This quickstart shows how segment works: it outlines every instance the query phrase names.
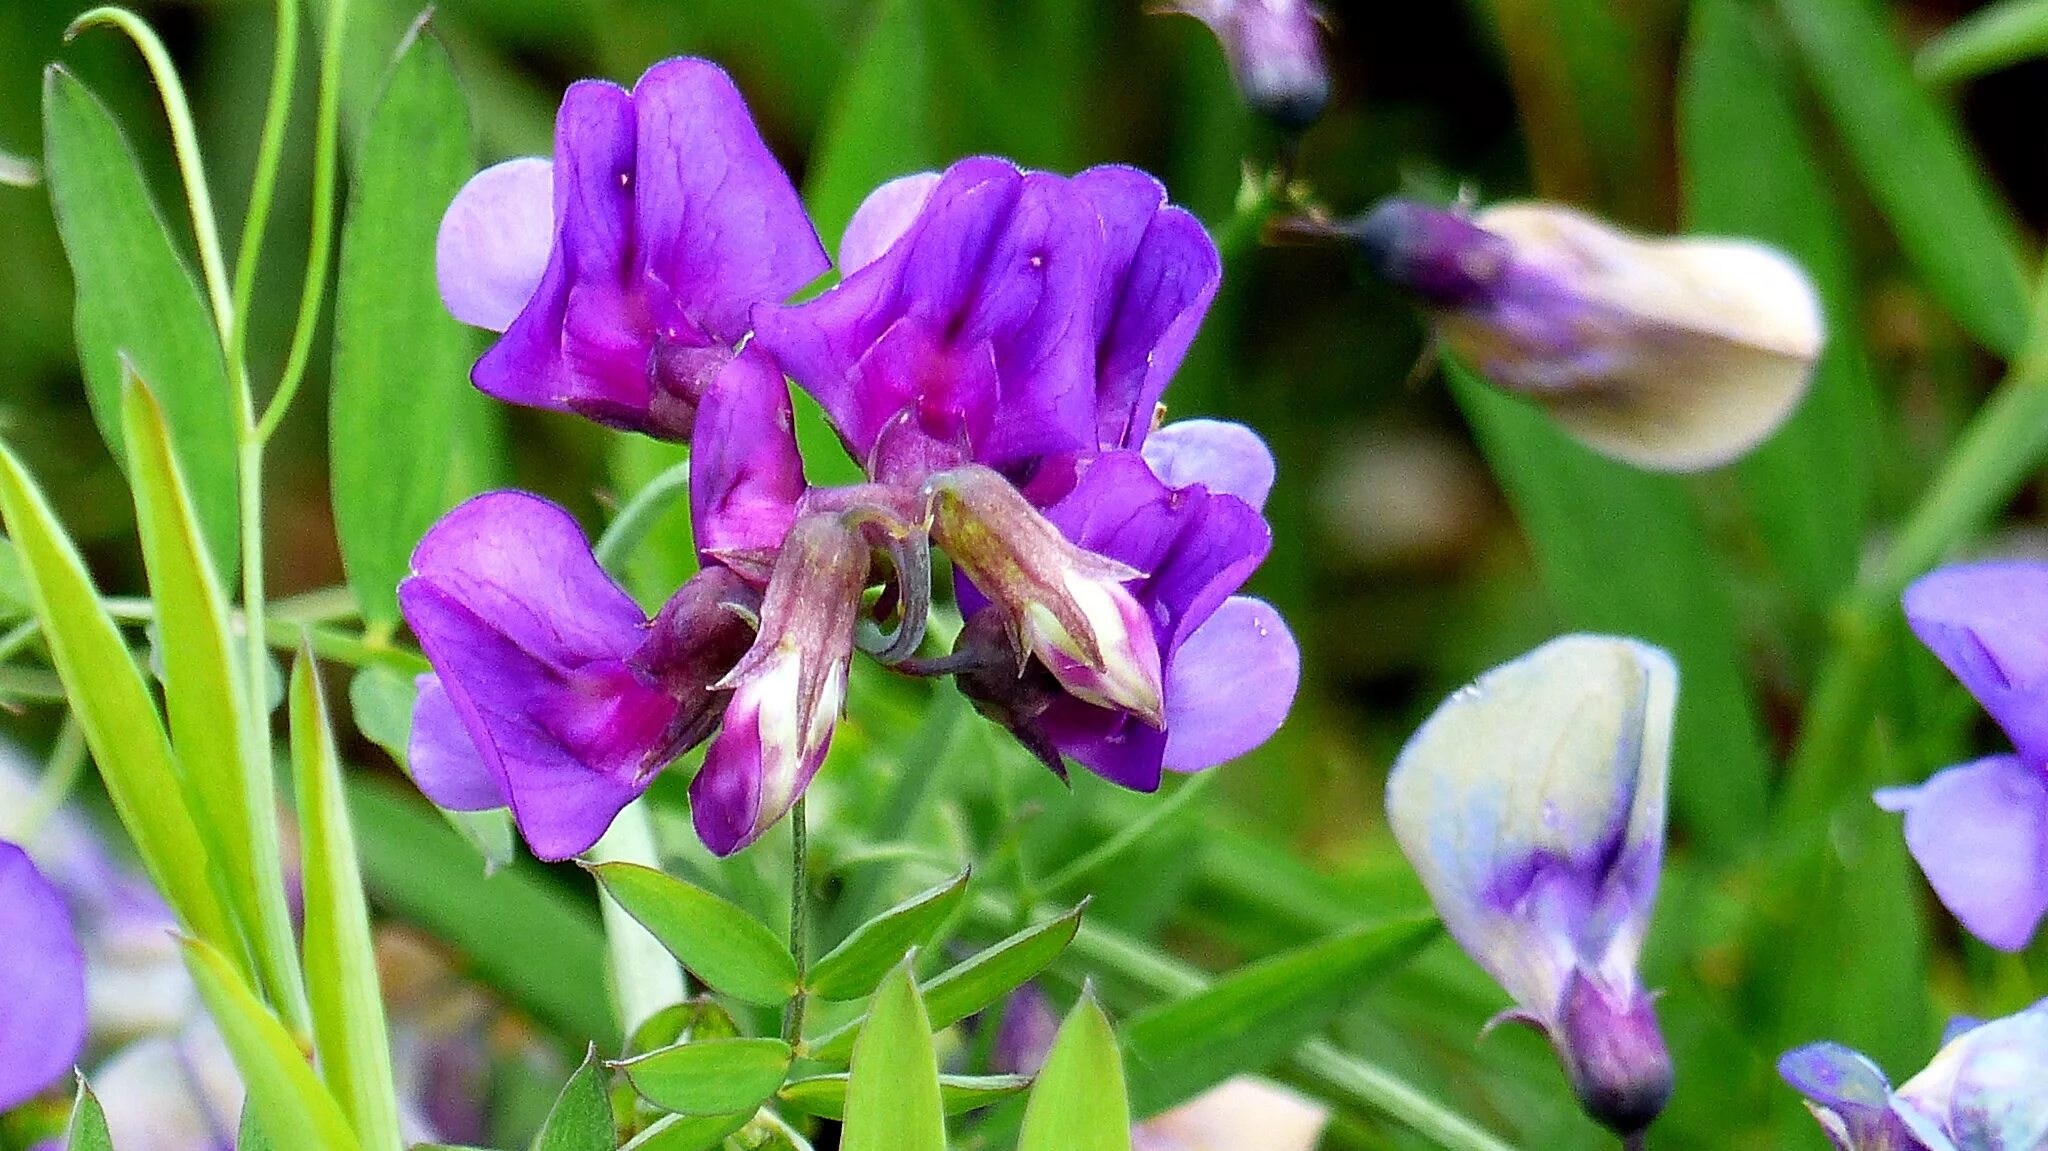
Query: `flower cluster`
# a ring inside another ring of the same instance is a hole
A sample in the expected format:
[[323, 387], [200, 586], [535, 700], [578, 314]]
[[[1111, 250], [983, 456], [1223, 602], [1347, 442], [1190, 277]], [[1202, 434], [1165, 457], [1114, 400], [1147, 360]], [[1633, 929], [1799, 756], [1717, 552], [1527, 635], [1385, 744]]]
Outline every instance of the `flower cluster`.
[[[1221, 261], [1207, 233], [1147, 174], [1112, 166], [1063, 177], [984, 157], [883, 185], [860, 207], [840, 243], [837, 284], [804, 304], [785, 302], [830, 266], [799, 201], [724, 73], [702, 60], [658, 63], [631, 89], [580, 82], [563, 99], [553, 161], [518, 159], [478, 174], [446, 214], [437, 253], [442, 296], [457, 318], [505, 333], [475, 366], [474, 382], [489, 395], [691, 444], [691, 513], [701, 568], [650, 620], [602, 570], [567, 512], [521, 492], [488, 493], [453, 511], [420, 542], [400, 601], [435, 670], [421, 679], [410, 758], [423, 791], [447, 808], [509, 807], [536, 854], [559, 859], [584, 851], [670, 761], [709, 741], [690, 794], [699, 836], [721, 855], [751, 844], [795, 803], [825, 759], [857, 648], [909, 673], [953, 675], [978, 706], [1058, 771], [1071, 760], [1131, 789], [1154, 790], [1165, 772], [1205, 769], [1257, 746], [1280, 726], [1298, 683], [1298, 650], [1272, 607], [1237, 593], [1271, 546], [1261, 507], [1274, 478], [1271, 454], [1248, 428], [1199, 420], [1156, 427], [1162, 396], [1218, 288]], [[810, 485], [796, 444], [789, 379], [817, 401], [866, 480], [844, 488]], [[965, 625], [951, 653], [921, 657], [935, 544], [951, 558]]]

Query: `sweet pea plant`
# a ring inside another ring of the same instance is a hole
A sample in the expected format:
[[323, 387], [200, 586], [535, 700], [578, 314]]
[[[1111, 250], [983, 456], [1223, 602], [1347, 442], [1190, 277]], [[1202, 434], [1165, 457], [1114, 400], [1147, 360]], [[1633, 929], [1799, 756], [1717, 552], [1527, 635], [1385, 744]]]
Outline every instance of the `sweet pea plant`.
[[[1312, 131], [1336, 99], [1329, 17], [1304, 0], [1205, 0], [1160, 6], [1205, 25], [1259, 134], [1233, 208], [1207, 223], [1139, 166], [1029, 165], [977, 148], [944, 153], [922, 117], [934, 60], [996, 61], [971, 8], [880, 0], [800, 190], [735, 75], [703, 55], [660, 58], [630, 85], [579, 79], [559, 94], [548, 153], [478, 165], [472, 113], [498, 73], [458, 71], [431, 11], [406, 24], [375, 3], [283, 1], [233, 260], [207, 149], [171, 49], [132, 11], [86, 11], [65, 36], [135, 49], [159, 100], [178, 186], [164, 199], [133, 145], [158, 134], [58, 62], [43, 73], [41, 165], [0, 156], [8, 183], [43, 184], [74, 283], [76, 353], [93, 419], [126, 484], [148, 595], [113, 595], [10, 432], [0, 454], [1, 691], [48, 764], [0, 763], [0, 1151], [533, 1147], [537, 1151], [1218, 1151], [1225, 1149], [1834, 1146], [1842, 1151], [2048, 1150], [2048, 1000], [2030, 950], [2048, 906], [2048, 567], [1981, 535], [2048, 445], [2048, 367], [1992, 193], [1876, 18], [1854, 5], [1695, 0], [1678, 96], [1690, 235], [1645, 232], [1644, 150], [1582, 112], [1648, 82], [1541, 30], [1641, 34], [1624, 13], [1571, 0], [1495, 4], [1541, 200], [1392, 195], [1347, 216], [1313, 190]], [[1313, 700], [1300, 615], [1247, 590], [1291, 529], [1283, 440], [1248, 423], [1184, 416], [1177, 386], [1255, 255], [1262, 241], [1339, 249], [1419, 324], [1563, 611], [1437, 677], [1467, 685], [1403, 728], [1368, 835], [1392, 867], [1334, 881], [1211, 805], [1225, 764], [1284, 772], [1316, 754], [1288, 725]], [[1894, 529], [1865, 541], [1880, 404], [1804, 101], [1811, 93], [1938, 306], [2009, 369]], [[340, 586], [271, 594], [302, 527], [267, 512], [304, 384], [328, 364], [324, 441]], [[509, 409], [619, 460], [601, 519], [507, 481]], [[292, 155], [302, 42], [317, 44], [305, 256], [281, 340], [266, 346], [272, 222]], [[2041, 6], [2017, 1], [1931, 47], [1923, 68], [1948, 79], [2022, 53]], [[1741, 634], [1722, 570], [1762, 572], [1780, 638]], [[2010, 744], [1970, 759], [1969, 709], [1905, 624]], [[1767, 666], [1786, 731], [1766, 732], [1752, 678]], [[1926, 1061], [1896, 1090], [1880, 1063]], [[751, 38], [803, 24], [777, 8]]]

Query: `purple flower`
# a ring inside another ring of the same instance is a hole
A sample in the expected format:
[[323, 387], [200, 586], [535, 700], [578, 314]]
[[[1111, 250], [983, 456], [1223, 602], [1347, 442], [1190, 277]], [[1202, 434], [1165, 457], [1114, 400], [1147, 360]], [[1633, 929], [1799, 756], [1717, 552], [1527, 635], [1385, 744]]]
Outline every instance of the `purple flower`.
[[1939, 570], [1917, 581], [1904, 595], [1904, 608], [1913, 631], [1971, 691], [2013, 742], [2015, 754], [1990, 757], [1940, 772], [1920, 787], [1881, 790], [1875, 799], [1888, 810], [1904, 812], [1907, 844], [1937, 894], [1970, 931], [1993, 946], [2010, 951], [2023, 950], [2048, 912], [2048, 563], [2008, 562], [1957, 566]]
[[1860, 1054], [1833, 1043], [1817, 1043], [1788, 1052], [1779, 1062], [1780, 1075], [1807, 1099], [1807, 1105], [1838, 1151], [2033, 1151], [2048, 1143], [2048, 1093], [2040, 1089], [2048, 1079], [2048, 1000], [2015, 1015], [1987, 1023], [1964, 1022], [1952, 1026], [1941, 1050], [1927, 1068], [1894, 1093], [1884, 1074]]
[[562, 859], [586, 850], [670, 760], [709, 735], [727, 699], [715, 686], [747, 648], [751, 631], [735, 607], [750, 612], [759, 601], [748, 584], [723, 567], [706, 568], [679, 590], [651, 624], [628, 596], [599, 568], [573, 519], [559, 507], [523, 493], [499, 492], [477, 497], [450, 513], [431, 530], [413, 554], [413, 573], [400, 585], [400, 604], [436, 671], [421, 681], [410, 758], [421, 788], [439, 804], [458, 810], [510, 806], [528, 844], [541, 858]]
[[1359, 221], [1337, 225], [1380, 276], [1417, 297], [1430, 313], [1442, 346], [1493, 383], [1542, 406], [1567, 432], [1594, 450], [1636, 466], [1659, 471], [1696, 471], [1728, 463], [1758, 446], [1786, 421], [1807, 392], [1824, 339], [1819, 299], [1805, 273], [1785, 255], [1756, 243], [1723, 239], [1635, 237], [1566, 207], [1537, 203], [1498, 204], [1471, 217], [1405, 200], [1390, 200]]
[[671, 59], [649, 69], [630, 93], [611, 83], [585, 80], [569, 87], [557, 118], [555, 162], [517, 159], [482, 172], [463, 189], [444, 219], [436, 253], [442, 297], [458, 320], [505, 333], [477, 364], [472, 377], [482, 391], [509, 402], [580, 414], [608, 425], [675, 439], [689, 439], [702, 394], [748, 330], [754, 304], [781, 300], [827, 270], [829, 264], [788, 178], [761, 139], [737, 90], [723, 71], [705, 60]]
[[63, 898], [20, 847], [0, 841], [0, 938], [6, 941], [0, 953], [0, 1049], [0, 1111], [9, 1110], [57, 1083], [73, 1066], [82, 1051], [86, 1033], [86, 991], [84, 957]]
[[1159, 5], [1159, 10], [1193, 16], [1209, 26], [1221, 43], [1237, 83], [1251, 109], [1287, 131], [1303, 130], [1321, 115], [1330, 98], [1331, 82], [1319, 31], [1326, 18], [1311, 0], [1170, 0]]
[[1492, 671], [1442, 704], [1403, 749], [1387, 783], [1388, 822], [1454, 938], [1517, 1002], [1504, 1017], [1532, 1023], [1547, 1033], [1582, 1105], [1593, 1118], [1625, 1134], [1642, 1130], [1660, 1113], [1672, 1087], [1672, 1067], [1638, 968], [1661, 868], [1676, 668], [1666, 653], [1634, 640], [1569, 635]]

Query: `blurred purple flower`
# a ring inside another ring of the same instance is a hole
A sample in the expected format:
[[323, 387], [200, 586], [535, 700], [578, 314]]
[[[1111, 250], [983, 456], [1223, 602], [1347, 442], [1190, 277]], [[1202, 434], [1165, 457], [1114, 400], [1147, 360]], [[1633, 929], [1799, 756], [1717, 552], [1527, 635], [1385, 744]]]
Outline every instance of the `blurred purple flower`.
[[472, 378], [480, 389], [505, 401], [580, 414], [608, 425], [673, 439], [690, 439], [701, 395], [747, 333], [752, 305], [781, 300], [827, 270], [829, 263], [784, 171], [763, 142], [739, 93], [723, 71], [705, 60], [671, 59], [651, 67], [630, 92], [608, 82], [584, 81], [570, 86], [557, 117], [555, 162], [522, 158], [483, 171], [465, 187], [444, 218], [436, 251], [442, 297], [457, 319], [505, 334], [476, 364]]
[[1321, 115], [1330, 98], [1331, 82], [1319, 27], [1327, 21], [1319, 7], [1310, 0], [1162, 0], [1156, 10], [1191, 15], [1208, 26], [1221, 43], [1240, 91], [1253, 111], [1289, 132], [1303, 130]]
[[1967, 1020], [1952, 1026], [1941, 1051], [1927, 1068], [1894, 1093], [1884, 1073], [1858, 1053], [1833, 1043], [1817, 1043], [1788, 1052], [1779, 1062], [1780, 1075], [1807, 1099], [1807, 1105], [1838, 1151], [2035, 1151], [2048, 1143], [2048, 1045], [2048, 1000], [2027, 1010], [1986, 1024]]
[[1453, 937], [1517, 1002], [1502, 1018], [1532, 1022], [1550, 1037], [1582, 1106], [1593, 1118], [1626, 1135], [1642, 1130], [1660, 1113], [1672, 1089], [1672, 1066], [1638, 967], [1661, 870], [1677, 670], [1667, 653], [1632, 640], [1569, 635], [1488, 673], [1441, 705], [1403, 749], [1387, 782], [1386, 803], [1390, 825]]
[[562, 859], [586, 850], [669, 761], [710, 734], [728, 697], [714, 687], [748, 646], [749, 629], [735, 607], [751, 612], [757, 602], [750, 587], [723, 567], [706, 568], [682, 587], [650, 624], [632, 600], [599, 568], [574, 520], [561, 508], [524, 493], [498, 492], [477, 497], [445, 516], [420, 543], [399, 594], [404, 613], [436, 670], [420, 684], [410, 758], [421, 788], [439, 804], [458, 810], [510, 806], [527, 843], [544, 859]]
[[0, 1111], [8, 1110], [58, 1083], [75, 1064], [84, 1046], [87, 1021], [85, 959], [63, 897], [20, 847], [0, 841], [0, 941], [0, 1051]]
[[1965, 685], [2012, 740], [2017, 754], [1995, 756], [1947, 769], [1918, 787], [1885, 789], [1875, 797], [1882, 808], [1906, 813], [1905, 832], [1910, 850], [1940, 898], [1971, 932], [1995, 947], [2014, 952], [2026, 947], [2048, 910], [2048, 705], [2048, 591], [2048, 564], [2013, 562], [1954, 566], [1926, 575], [1907, 590], [1903, 605], [1913, 631]]

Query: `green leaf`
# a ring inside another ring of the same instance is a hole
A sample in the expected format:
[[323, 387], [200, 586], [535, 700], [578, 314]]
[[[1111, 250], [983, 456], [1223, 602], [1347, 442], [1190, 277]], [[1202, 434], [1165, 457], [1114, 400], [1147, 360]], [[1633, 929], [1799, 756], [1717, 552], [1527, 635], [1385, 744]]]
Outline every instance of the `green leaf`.
[[1018, 1151], [1131, 1151], [1131, 1117], [1126, 1095], [1122, 1059], [1110, 1022], [1089, 993], [1084, 995], [1062, 1025], [1030, 1096], [1018, 1144]]
[[967, 892], [969, 874], [964, 872], [954, 880], [912, 897], [862, 925], [812, 968], [807, 982], [812, 993], [824, 999], [845, 1001], [869, 996], [909, 950], [924, 946], [954, 912]]
[[2000, 0], [1968, 15], [1919, 48], [1913, 63], [1918, 76], [1932, 85], [1953, 85], [2048, 53], [2048, 0]]
[[[940, 1075], [938, 1082], [943, 1110], [947, 1116], [956, 1116], [991, 1106], [1025, 1091], [1032, 1083], [1030, 1077], [1007, 1075], [983, 1076], [962, 1076]], [[836, 1121], [844, 1119], [850, 1075], [846, 1073], [801, 1078], [786, 1084], [777, 1095], [781, 1101], [798, 1112]]]
[[227, 599], [207, 552], [160, 406], [145, 382], [130, 373], [123, 386], [123, 425], [143, 556], [156, 612], [155, 622], [172, 746], [198, 829], [205, 838], [210, 862], [223, 870], [219, 883], [255, 952], [264, 987], [274, 999], [298, 1001], [303, 994], [295, 960], [296, 942], [285, 897], [272, 770], [254, 753], [240, 701], [244, 698], [228, 618]]
[[[936, 977], [923, 988], [923, 1004], [935, 1029], [943, 1029], [990, 1007], [1049, 967], [1074, 939], [1088, 904], [1086, 899], [1064, 915], [1023, 930]], [[847, 1060], [867, 1019], [865, 1015], [807, 1045], [807, 1057], [826, 1063]]]
[[790, 1045], [776, 1038], [735, 1038], [685, 1042], [616, 1064], [644, 1099], [670, 1112], [700, 1116], [715, 1116], [754, 1111], [782, 1085], [794, 1057]]
[[237, 419], [216, 329], [194, 276], [180, 255], [153, 200], [135, 156], [114, 119], [88, 88], [62, 67], [52, 65], [44, 74], [45, 162], [53, 209], [76, 288], [75, 323], [80, 363], [95, 420], [117, 458], [126, 459], [120, 414], [124, 355], [157, 392], [212, 558], [225, 578], [232, 579], [238, 564]]
[[740, 1037], [741, 1032], [731, 1014], [718, 1001], [708, 998], [697, 998], [674, 1004], [657, 1012], [639, 1026], [629, 1040], [626, 1052], [630, 1056], [643, 1054], [680, 1043]]
[[316, 1049], [324, 1075], [358, 1135], [379, 1148], [402, 1145], [389, 1040], [358, 856], [343, 790], [343, 773], [334, 742], [324, 695], [310, 647], [302, 647], [290, 683], [290, 727], [294, 785], [300, 821], [305, 920], [304, 954]]
[[[364, 667], [350, 682], [350, 707], [359, 731], [387, 753], [410, 776], [409, 743], [417, 691], [414, 679], [381, 664]], [[482, 855], [487, 874], [510, 863], [515, 856], [516, 844], [512, 817], [507, 809], [466, 812], [438, 809], [449, 824]]]
[[666, 947], [690, 971], [715, 990], [750, 1003], [772, 1006], [787, 1002], [797, 989], [797, 967], [787, 947], [765, 926], [737, 906], [712, 893], [650, 868], [628, 863], [605, 863], [589, 867], [611, 896]]
[[78, 1079], [74, 1104], [68, 1124], [64, 1146], [67, 1151], [114, 1151], [103, 1110], [81, 1074]]
[[476, 868], [474, 852], [417, 798], [388, 783], [356, 776], [345, 781], [367, 889], [381, 909], [425, 928], [471, 962], [475, 976], [564, 1034], [614, 1040], [618, 1031], [607, 1001], [603, 938], [594, 910], [563, 892], [542, 867], [519, 863], [486, 877]]
[[658, 1120], [622, 1147], [619, 1151], [708, 1151], [747, 1126], [756, 1113], [749, 1111], [732, 1115], [714, 1116], [694, 1116], [672, 1115]]
[[1686, 677], [1673, 763], [1673, 807], [1704, 849], [1725, 858], [1747, 850], [1764, 813], [1771, 764], [1729, 592], [1696, 511], [1678, 477], [1646, 474], [1598, 456], [1569, 439], [1534, 405], [1496, 391], [1447, 358], [1447, 378], [1536, 553], [1545, 586], [1571, 629], [1637, 636], [1671, 651]]
[[588, 1050], [585, 1061], [566, 1083], [534, 1142], [532, 1151], [613, 1151], [617, 1144], [616, 1122], [608, 1089], [608, 1072], [593, 1047]]
[[1238, 1074], [1263, 1070], [1278, 1062], [1379, 980], [1410, 960], [1440, 933], [1434, 916], [1421, 916], [1365, 926], [1244, 968], [1199, 993], [1152, 1010], [1125, 1023], [1124, 1040], [1130, 1063], [1132, 1110], [1141, 1117], [1158, 1113]]
[[0, 624], [13, 624], [30, 617], [33, 613], [26, 577], [22, 570], [19, 555], [11, 541], [0, 539]]
[[475, 166], [467, 102], [444, 48], [422, 22], [407, 37], [370, 117], [356, 161], [336, 288], [334, 379], [330, 407], [330, 460], [336, 529], [349, 582], [368, 622], [390, 624], [400, 619], [395, 587], [407, 573], [410, 550], [459, 493], [449, 491], [449, 461], [456, 451], [458, 415], [469, 393], [468, 370], [478, 348], [472, 331], [452, 318], [440, 301], [435, 274], [435, 246], [440, 220]]
[[273, 1144], [308, 1151], [357, 1151], [359, 1145], [335, 1100], [322, 1085], [291, 1035], [269, 1012], [220, 953], [200, 940], [184, 940], [185, 963], [240, 1073], [258, 1121]]
[[2009, 358], [2018, 352], [2029, 330], [2028, 297], [2010, 220], [1979, 164], [1974, 161], [1955, 122], [1922, 91], [1880, 12], [1867, 0], [1778, 0], [1777, 6], [1871, 196], [1932, 291], [1963, 326], [1989, 349]]
[[237, 949], [239, 937], [214, 886], [210, 861], [200, 832], [183, 801], [184, 786], [151, 694], [117, 627], [102, 606], [82, 560], [40, 492], [10, 451], [0, 449], [0, 514], [20, 554], [30, 594], [54, 664], [114, 806], [152, 880], [190, 932], [220, 948]]
[[946, 1126], [941, 1100], [937, 1062], [931, 1039], [933, 1028], [913, 977], [911, 960], [906, 958], [893, 969], [876, 993], [869, 1019], [853, 1049], [841, 1142], [842, 1151], [946, 1151]]

